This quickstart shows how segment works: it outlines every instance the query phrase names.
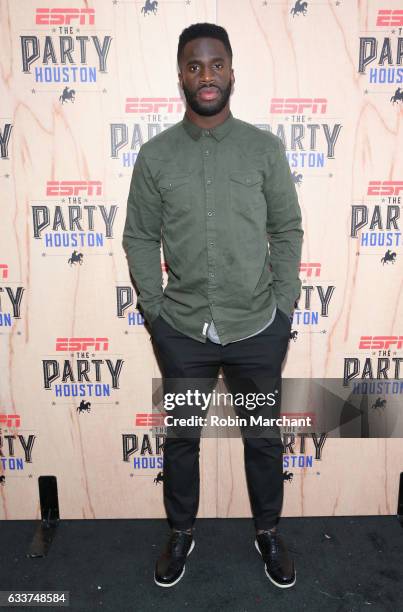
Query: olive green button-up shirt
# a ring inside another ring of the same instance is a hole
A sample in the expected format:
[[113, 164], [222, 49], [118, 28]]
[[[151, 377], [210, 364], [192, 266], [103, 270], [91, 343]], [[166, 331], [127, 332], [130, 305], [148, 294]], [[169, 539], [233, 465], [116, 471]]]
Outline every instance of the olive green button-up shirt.
[[[175, 329], [199, 342], [206, 342], [207, 329], [212, 318], [223, 345], [252, 334], [263, 327], [270, 318], [276, 306], [290, 317], [301, 288], [299, 273], [303, 233], [301, 225], [301, 214], [296, 191], [282, 141], [276, 136], [233, 117], [231, 111], [226, 120], [211, 130], [201, 129], [185, 115], [181, 121], [151, 139], [140, 148], [132, 174], [122, 243], [127, 255], [130, 270], [138, 291], [138, 306], [151, 325], [159, 314]], [[168, 283], [163, 291], [160, 251], [161, 237], [165, 260], [168, 266]]]

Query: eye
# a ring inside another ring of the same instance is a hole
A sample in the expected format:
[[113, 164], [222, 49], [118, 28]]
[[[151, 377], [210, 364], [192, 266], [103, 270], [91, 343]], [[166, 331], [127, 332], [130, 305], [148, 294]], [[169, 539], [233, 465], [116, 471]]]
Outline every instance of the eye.
[[199, 65], [196, 64], [192, 65], [189, 67], [190, 71], [194, 72], [193, 71], [193, 68], [198, 68], [198, 66]]
[[217, 67], [221, 67], [222, 69], [223, 65], [222, 63], [217, 63], [213, 66]]

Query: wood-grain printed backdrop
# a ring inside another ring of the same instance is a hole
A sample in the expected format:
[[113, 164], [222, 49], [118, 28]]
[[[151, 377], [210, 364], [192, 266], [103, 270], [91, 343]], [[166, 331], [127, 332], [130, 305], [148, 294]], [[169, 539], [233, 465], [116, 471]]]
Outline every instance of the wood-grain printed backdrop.
[[[379, 356], [390, 356], [390, 373], [402, 351], [398, 341], [383, 353], [368, 344], [360, 348], [361, 336], [402, 334], [402, 261], [398, 213], [401, 209], [399, 192], [403, 178], [401, 79], [401, 3], [397, 1], [329, 0], [250, 0], [73, 1], [1, 0], [0, 63], [1, 134], [0, 315], [0, 519], [32, 519], [40, 517], [38, 476], [57, 476], [61, 518], [163, 517], [162, 486], [155, 478], [162, 470], [160, 449], [148, 426], [135, 419], [151, 412], [151, 380], [160, 376], [148, 334], [139, 315], [121, 242], [132, 166], [141, 143], [183, 117], [184, 107], [177, 79], [176, 52], [179, 33], [192, 22], [215, 22], [227, 28], [234, 52], [235, 87], [230, 106], [235, 116], [282, 136], [297, 185], [305, 231], [301, 272], [303, 287], [293, 323], [296, 339], [291, 341], [282, 376], [342, 378], [346, 358], [357, 358], [361, 372], [366, 358], [371, 361], [375, 380]], [[391, 514], [396, 513], [398, 476], [403, 469], [403, 446], [400, 439], [327, 439], [318, 459], [312, 438], [301, 449], [299, 439], [285, 451], [285, 470], [294, 477], [285, 483], [284, 516], [363, 514]], [[240, 438], [202, 439], [200, 517], [250, 516]], [[372, 410], [371, 420], [386, 418], [381, 410]]]

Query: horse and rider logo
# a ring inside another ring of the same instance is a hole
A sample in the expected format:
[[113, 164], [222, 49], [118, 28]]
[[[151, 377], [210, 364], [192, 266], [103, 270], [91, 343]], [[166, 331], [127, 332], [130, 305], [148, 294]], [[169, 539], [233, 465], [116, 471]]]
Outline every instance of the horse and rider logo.
[[83, 400], [81, 400], [80, 404], [77, 408], [76, 411], [80, 414], [84, 412], [90, 412], [91, 402], [86, 402]]
[[399, 86], [395, 91], [394, 95], [390, 98], [390, 102], [393, 104], [401, 102], [403, 102], [403, 91]]
[[302, 182], [303, 175], [301, 173], [299, 174], [295, 171], [292, 172], [292, 177], [294, 184], [298, 185], [299, 186]]
[[81, 266], [83, 262], [83, 253], [78, 253], [76, 252], [78, 251], [74, 250], [71, 256], [68, 260], [68, 265], [69, 263], [70, 267], [74, 264], [79, 263]]
[[396, 256], [396, 252], [392, 252], [388, 249], [385, 254], [381, 259], [381, 261], [382, 265], [383, 265], [390, 262], [393, 263], [395, 263]]
[[381, 399], [383, 398], [378, 397], [375, 402], [372, 406], [371, 408], [379, 412], [384, 411], [387, 401], [386, 399]]
[[59, 96], [59, 101], [63, 104], [68, 101], [74, 102], [75, 100], [75, 90], [71, 89], [70, 89], [66, 86], [63, 91], [61, 96]]
[[294, 7], [291, 9], [290, 13], [291, 13], [293, 17], [297, 15], [297, 16], [302, 14], [304, 16], [306, 15], [307, 11], [308, 2], [306, 1], [297, 0], [295, 3]]
[[154, 483], [157, 485], [163, 482], [163, 474], [161, 470], [154, 479]]
[[146, 0], [145, 4], [144, 5], [141, 9], [141, 11], [145, 17], [147, 14], [152, 13], [155, 15], [157, 13], [158, 1], [156, 0]]

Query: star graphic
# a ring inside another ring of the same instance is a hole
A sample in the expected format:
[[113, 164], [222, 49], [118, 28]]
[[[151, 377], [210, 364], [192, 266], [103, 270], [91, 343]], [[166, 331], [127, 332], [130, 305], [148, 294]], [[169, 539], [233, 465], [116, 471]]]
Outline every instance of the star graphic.
[[186, 2], [186, 5], [190, 5], [190, 0], [186, 0], [185, 4]]
[[262, 3], [263, 6], [267, 6], [268, 4], [267, 0], [264, 0]]
[[31, 91], [31, 93], [35, 94], [36, 92], [37, 91], [33, 88]]
[[364, 91], [364, 94], [368, 94], [368, 90], [366, 88]]
[[102, 91], [102, 93], [107, 93], [107, 89], [105, 87]]

